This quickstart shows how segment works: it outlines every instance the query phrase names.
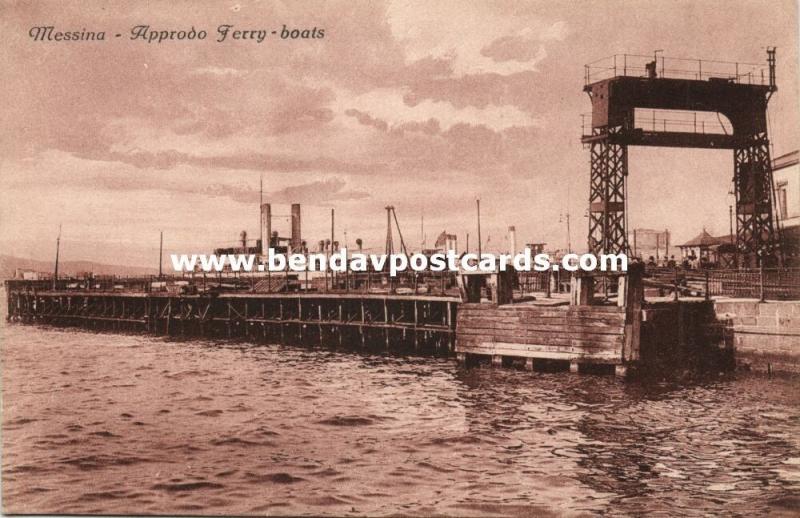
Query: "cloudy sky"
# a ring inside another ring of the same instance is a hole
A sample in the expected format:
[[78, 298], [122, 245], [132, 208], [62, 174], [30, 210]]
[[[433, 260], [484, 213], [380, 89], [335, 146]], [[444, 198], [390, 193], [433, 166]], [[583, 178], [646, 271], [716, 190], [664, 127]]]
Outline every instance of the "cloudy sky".
[[[660, 48], [668, 56], [763, 62], [767, 45], [778, 46], [778, 92], [769, 105], [774, 155], [794, 150], [799, 142], [797, 20], [794, 0], [650, 1], [353, 1], [333, 2], [249, 0], [186, 2], [165, 0], [129, 2], [5, 2], [0, 9], [0, 29], [4, 38], [0, 154], [0, 248], [3, 254], [50, 259], [59, 223], [63, 223], [63, 257], [135, 265], [156, 265], [160, 229], [169, 251], [196, 252], [234, 243], [241, 229], [257, 234], [259, 179], [263, 176], [265, 197], [278, 215], [288, 215], [290, 202], [303, 203], [304, 237], [312, 243], [329, 235], [330, 208], [336, 208], [337, 240], [364, 238], [367, 247], [381, 248], [385, 233], [385, 204], [395, 205], [406, 240], [418, 247], [423, 214], [429, 245], [444, 228], [475, 244], [475, 197], [481, 196], [485, 246], [505, 248], [505, 227], [516, 224], [521, 241], [544, 241], [554, 248], [565, 246], [566, 228], [559, 215], [571, 213], [573, 247], [586, 242], [589, 154], [580, 144], [580, 114], [589, 111], [589, 99], [583, 91], [583, 64], [614, 53], [650, 54]], [[713, 233], [727, 233], [732, 167], [730, 152], [633, 149], [630, 156], [629, 217], [631, 227], [671, 228], [676, 242], [688, 239], [705, 227]], [[238, 29], [325, 28], [324, 39], [214, 42], [215, 28], [224, 23]], [[27, 34], [32, 26], [53, 24], [57, 30], [106, 30], [106, 42], [35, 43]], [[206, 41], [131, 42], [130, 29], [142, 23], [159, 30], [204, 29], [210, 33]], [[278, 218], [274, 226], [287, 234], [289, 221]]]

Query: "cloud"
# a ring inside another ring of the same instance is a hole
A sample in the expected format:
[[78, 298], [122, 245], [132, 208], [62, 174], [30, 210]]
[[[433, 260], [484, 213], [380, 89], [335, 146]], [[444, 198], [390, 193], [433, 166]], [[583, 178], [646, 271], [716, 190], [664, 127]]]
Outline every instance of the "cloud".
[[340, 201], [359, 200], [369, 198], [369, 194], [363, 191], [345, 190], [346, 182], [338, 178], [328, 178], [328, 179], [287, 187], [278, 191], [269, 193], [266, 198], [275, 203], [295, 203], [318, 204], [334, 201]]
[[528, 26], [516, 34], [502, 36], [494, 40], [481, 50], [481, 55], [491, 58], [496, 62], [516, 61], [521, 63], [532, 62], [541, 62], [548, 56], [544, 44], [551, 41], [563, 41], [567, 34], [566, 24], [562, 21], [554, 23], [548, 27], [541, 28], [537, 31]]
[[[159, 191], [163, 193], [204, 196], [218, 198], [226, 198], [239, 203], [249, 204], [258, 203], [262, 196], [258, 189], [258, 178], [247, 181], [232, 179], [226, 182], [220, 181], [205, 182], [201, 180], [186, 183], [179, 175], [167, 175], [153, 174], [141, 175], [96, 173], [87, 175], [71, 183], [72, 187], [121, 192]], [[369, 193], [361, 190], [348, 189], [346, 181], [339, 177], [330, 177], [268, 191], [263, 193], [263, 198], [274, 203], [301, 203], [315, 205], [338, 201], [362, 200], [370, 197]], [[266, 177], [267, 183], [276, 183], [276, 177]]]
[[483, 124], [455, 123], [445, 129], [435, 117], [424, 121], [402, 122], [391, 124], [382, 119], [358, 110], [349, 110], [347, 114], [362, 125], [381, 135], [372, 138], [374, 154], [393, 157], [391, 170], [409, 175], [430, 173], [430, 171], [453, 170], [463, 171], [473, 176], [484, 175], [489, 169], [496, 175], [519, 169], [527, 169], [536, 159], [537, 145], [543, 134], [540, 127], [532, 125], [517, 125], [497, 130]]
[[434, 118], [444, 130], [460, 124], [482, 125], [496, 130], [500, 130], [515, 126], [535, 126], [541, 124], [535, 117], [509, 104], [496, 104], [487, 99], [480, 107], [465, 102], [457, 106], [448, 100], [448, 94], [437, 99], [422, 99], [410, 92], [404, 93], [399, 90], [380, 89], [353, 97], [337, 96], [337, 110], [357, 119], [363, 124], [377, 127], [386, 124], [393, 126], [405, 123], [423, 123]]
[[114, 162], [131, 165], [140, 169], [168, 170], [183, 165], [202, 168], [217, 169], [244, 170], [260, 172], [280, 172], [284, 173], [321, 171], [365, 174], [374, 170], [375, 164], [349, 163], [325, 156], [302, 159], [289, 156], [250, 152], [226, 155], [198, 155], [174, 150], [158, 151], [150, 151], [138, 149], [126, 152], [107, 150], [73, 153], [78, 158], [96, 161]]
[[407, 0], [390, 4], [388, 14], [393, 33], [398, 40], [405, 43], [406, 56], [410, 62], [426, 58], [440, 59], [448, 58], [453, 78], [474, 74], [494, 73], [506, 75], [534, 69], [546, 55], [543, 51], [534, 53], [530, 59], [521, 60], [497, 60], [481, 52], [491, 43], [504, 37], [515, 36], [536, 44], [563, 40], [567, 32], [566, 24], [560, 20], [553, 20], [539, 14], [540, 9], [529, 9], [509, 3], [499, 2], [485, 3], [444, 0], [433, 3], [420, 0]]
[[363, 125], [373, 127], [384, 132], [388, 130], [388, 124], [387, 122], [373, 117], [366, 113], [356, 109], [351, 108], [344, 111], [347, 116], [354, 117]]
[[492, 59], [497, 62], [514, 61], [520, 62], [541, 61], [546, 57], [546, 52], [543, 46], [534, 41], [518, 36], [506, 36], [495, 40], [490, 44], [481, 50], [481, 54]]

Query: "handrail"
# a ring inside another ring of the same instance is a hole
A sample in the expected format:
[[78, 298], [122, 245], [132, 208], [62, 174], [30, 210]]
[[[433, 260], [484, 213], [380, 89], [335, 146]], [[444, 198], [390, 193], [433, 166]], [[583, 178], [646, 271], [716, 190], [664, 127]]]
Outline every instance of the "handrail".
[[[631, 54], [615, 54], [585, 64], [585, 81], [587, 85], [600, 80], [618, 77], [647, 77], [651, 71], [648, 67], [654, 61], [656, 65], [655, 72], [657, 77], [702, 80], [716, 78], [726, 79], [742, 84], [751, 84], [770, 85], [769, 66], [764, 63], [741, 62], [718, 60], [708, 60], [693, 58]], [[685, 64], [691, 64], [696, 65], [687, 68]]]

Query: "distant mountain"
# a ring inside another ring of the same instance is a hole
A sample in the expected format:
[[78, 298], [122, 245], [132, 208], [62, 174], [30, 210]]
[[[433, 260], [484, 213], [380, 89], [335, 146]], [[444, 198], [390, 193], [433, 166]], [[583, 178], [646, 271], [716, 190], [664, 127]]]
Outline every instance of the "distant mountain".
[[[92, 272], [96, 274], [107, 275], [132, 276], [143, 275], [158, 275], [158, 270], [154, 268], [104, 264], [88, 261], [60, 261], [59, 266], [59, 275], [74, 275], [79, 272]], [[42, 272], [53, 272], [54, 266], [54, 261], [42, 261], [5, 255], [0, 255], [0, 279], [8, 279], [13, 278], [17, 268]]]

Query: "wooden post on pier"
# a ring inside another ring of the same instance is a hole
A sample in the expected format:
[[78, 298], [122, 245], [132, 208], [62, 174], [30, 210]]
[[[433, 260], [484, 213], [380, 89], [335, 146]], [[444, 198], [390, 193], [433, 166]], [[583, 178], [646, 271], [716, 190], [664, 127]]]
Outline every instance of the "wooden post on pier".
[[285, 343], [284, 320], [283, 302], [282, 298], [279, 302], [279, 317], [280, 337], [281, 343]]
[[678, 283], [679, 285], [678, 275], [678, 271], [677, 266], [674, 270], [674, 300], [677, 301], [679, 300], [679, 291]]
[[322, 311], [322, 305], [320, 302], [318, 305], [318, 317], [319, 323], [318, 327], [319, 337], [319, 345], [322, 346], [323, 344], [323, 335], [322, 316], [323, 318]]
[[359, 330], [362, 349], [365, 345], [364, 326], [366, 322], [365, 317], [366, 317], [365, 313], [364, 300], [363, 297], [360, 301], [361, 325], [359, 325]]
[[582, 306], [591, 305], [593, 297], [595, 281], [594, 277], [590, 275], [578, 275], [578, 271], [571, 279], [571, 299], [570, 304]]
[[551, 298], [551, 277], [553, 274], [552, 270], [551, 272], [545, 272], [544, 276], [545, 280], [545, 294], [546, 298]]
[[232, 311], [231, 302], [227, 300], [227, 317], [226, 321], [227, 327], [227, 335], [229, 339], [232, 335], [232, 326], [231, 322], [232, 316]]
[[385, 336], [386, 347], [388, 351], [390, 345], [389, 338], [389, 326], [388, 328], [389, 320], [389, 316], [388, 301], [384, 297], [383, 301], [384, 311], [384, 320], [385, 328], [384, 326]]
[[[642, 317], [642, 308], [644, 300], [643, 265], [636, 264], [631, 266], [625, 276], [625, 281], [620, 283], [625, 291], [620, 293], [618, 298], [623, 299], [623, 307], [625, 307], [625, 334], [623, 350], [623, 361], [639, 361]], [[624, 375], [626, 372], [618, 375]]]
[[418, 332], [419, 320], [418, 307], [418, 303], [417, 299], [413, 299], [414, 319], [414, 326], [413, 330], [414, 338], [414, 347], [415, 351], [418, 350]]
[[172, 312], [172, 299], [170, 298], [169, 297], [166, 309], [166, 318], [165, 333], [168, 337], [170, 333], [171, 316]]

